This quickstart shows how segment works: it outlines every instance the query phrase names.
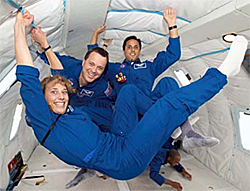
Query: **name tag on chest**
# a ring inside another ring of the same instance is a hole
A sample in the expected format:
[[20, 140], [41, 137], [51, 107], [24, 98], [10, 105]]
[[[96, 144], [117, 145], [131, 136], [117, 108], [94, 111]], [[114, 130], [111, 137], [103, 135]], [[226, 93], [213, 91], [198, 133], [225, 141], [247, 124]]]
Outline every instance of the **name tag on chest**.
[[78, 96], [81, 97], [85, 96], [92, 97], [94, 95], [94, 91], [87, 90], [85, 89], [81, 89], [80, 91], [79, 89]]
[[135, 63], [134, 65], [134, 69], [140, 69], [147, 68], [147, 64], [145, 62], [143, 63]]

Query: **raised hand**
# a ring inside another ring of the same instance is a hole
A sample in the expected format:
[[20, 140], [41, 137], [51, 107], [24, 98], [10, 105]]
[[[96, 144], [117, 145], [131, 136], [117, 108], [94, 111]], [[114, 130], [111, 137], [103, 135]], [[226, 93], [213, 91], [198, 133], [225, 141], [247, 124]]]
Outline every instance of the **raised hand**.
[[103, 45], [103, 49], [105, 49], [106, 50], [108, 46], [112, 43], [113, 39], [103, 39], [104, 44]]
[[94, 33], [96, 33], [98, 35], [105, 31], [106, 27], [105, 25], [104, 25], [100, 27], [95, 29]]
[[32, 40], [37, 42], [43, 47], [41, 48], [45, 48], [49, 46], [46, 35], [46, 33], [45, 33], [41, 30], [41, 26], [37, 26], [37, 29], [33, 28], [31, 31], [31, 34]]
[[18, 11], [17, 13], [16, 20], [16, 24], [20, 24], [25, 27], [29, 26], [34, 19], [34, 15], [30, 14], [30, 12], [25, 9], [24, 10], [23, 15], [22, 13]]
[[168, 26], [168, 27], [176, 25], [176, 9], [174, 9], [171, 7], [167, 7], [166, 10], [163, 11], [163, 17], [166, 22], [167, 22]]
[[90, 44], [94, 44], [97, 43], [98, 37], [98, 35], [105, 31], [106, 27], [105, 25], [102, 26], [96, 29], [95, 30], [90, 41]]

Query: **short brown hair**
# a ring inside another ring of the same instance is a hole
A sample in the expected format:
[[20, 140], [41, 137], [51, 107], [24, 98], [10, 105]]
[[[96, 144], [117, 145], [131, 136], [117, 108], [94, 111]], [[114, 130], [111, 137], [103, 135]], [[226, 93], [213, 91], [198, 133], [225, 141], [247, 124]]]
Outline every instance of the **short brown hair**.
[[72, 93], [72, 87], [66, 78], [62, 76], [56, 75], [52, 76], [50, 76], [43, 79], [41, 82], [42, 90], [44, 94], [45, 92], [45, 91], [47, 84], [51, 83], [49, 82], [54, 82], [54, 84], [57, 84], [58, 83], [65, 86], [68, 92], [68, 93]]
[[107, 51], [100, 47], [93, 47], [95, 48], [91, 48], [85, 55], [84, 59], [87, 60], [89, 56], [92, 52], [95, 52], [99, 54], [107, 59], [107, 64], [109, 60], [109, 55]]

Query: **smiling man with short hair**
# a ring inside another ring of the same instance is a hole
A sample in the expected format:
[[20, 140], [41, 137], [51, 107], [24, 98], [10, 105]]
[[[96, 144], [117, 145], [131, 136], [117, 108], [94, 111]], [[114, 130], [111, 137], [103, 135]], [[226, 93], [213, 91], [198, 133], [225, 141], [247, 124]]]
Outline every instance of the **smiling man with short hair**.
[[70, 96], [70, 104], [73, 106], [81, 106], [82, 110], [88, 113], [93, 122], [95, 122], [101, 130], [105, 132], [110, 131], [111, 127], [111, 123], [113, 111], [113, 105], [116, 97], [116, 93], [113, 89], [108, 81], [104, 77], [104, 76], [109, 58], [108, 52], [103, 49], [99, 47], [95, 47], [87, 52], [83, 60], [80, 60], [70, 56], [60, 55], [58, 53], [54, 53], [49, 45], [46, 35], [42, 30], [39, 25], [37, 29], [33, 28], [31, 32], [33, 40], [39, 42], [44, 51], [41, 53], [36, 52], [45, 63], [50, 64], [51, 70], [52, 75], [61, 75], [68, 79], [71, 84], [73, 88], [73, 92]]

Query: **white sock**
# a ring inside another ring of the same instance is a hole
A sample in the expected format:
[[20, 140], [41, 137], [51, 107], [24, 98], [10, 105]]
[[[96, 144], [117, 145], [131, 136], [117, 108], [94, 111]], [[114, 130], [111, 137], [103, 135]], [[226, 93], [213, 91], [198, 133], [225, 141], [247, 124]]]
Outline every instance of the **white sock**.
[[198, 117], [200, 116], [195, 116], [193, 117], [189, 117], [189, 121], [192, 127], [200, 118]]
[[176, 128], [178, 129], [174, 129], [176, 130], [172, 133], [171, 137], [174, 139], [176, 139], [180, 136], [182, 132], [181, 127]]
[[212, 147], [219, 144], [220, 143], [219, 139], [218, 139], [214, 137], [204, 138], [200, 139], [194, 138], [189, 138], [186, 136], [185, 136], [182, 143], [184, 149], [192, 149], [200, 147]]
[[243, 62], [245, 53], [247, 49], [248, 42], [246, 38], [238, 35], [239, 36], [236, 36], [231, 46], [227, 56], [225, 60], [223, 62], [219, 67], [218, 70], [222, 73], [229, 77], [233, 76], [239, 73], [242, 62]]

